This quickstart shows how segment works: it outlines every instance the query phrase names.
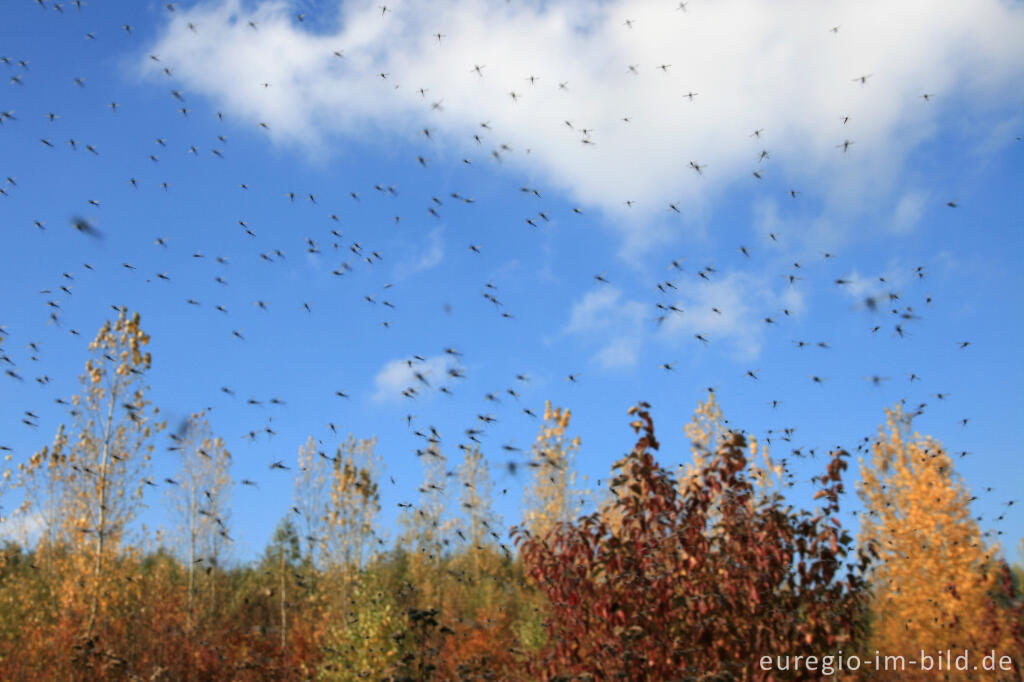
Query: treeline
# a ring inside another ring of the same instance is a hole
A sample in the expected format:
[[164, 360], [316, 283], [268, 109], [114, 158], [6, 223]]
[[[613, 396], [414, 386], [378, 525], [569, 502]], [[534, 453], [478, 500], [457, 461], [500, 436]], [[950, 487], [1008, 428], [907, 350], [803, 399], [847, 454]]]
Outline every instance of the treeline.
[[[893, 408], [862, 462], [858, 493], [864, 504], [858, 539], [843, 526], [840, 506], [848, 483], [849, 452], [832, 451], [814, 480], [816, 509], [797, 510], [784, 498], [788, 472], [756, 438], [728, 428], [712, 393], [686, 429], [693, 448], [689, 464], [672, 472], [662, 466], [650, 406], [639, 404], [629, 412], [637, 443], [614, 467], [602, 496], [577, 488], [573, 461], [581, 443], [569, 436], [570, 412], [550, 407], [525, 465], [531, 478], [521, 525], [507, 530], [490, 509], [490, 474], [480, 448], [465, 445], [453, 463], [429, 434], [419, 501], [406, 509], [396, 541], [386, 543], [377, 532], [380, 465], [373, 440], [348, 439], [332, 453], [320, 451], [312, 438], [300, 447], [295, 461], [274, 464], [293, 473], [295, 503], [259, 560], [242, 566], [231, 563], [231, 486], [252, 482], [231, 479], [231, 454], [200, 412], [169, 436], [181, 463], [179, 472], [158, 485], [177, 525], [155, 533], [128, 534], [145, 496], [156, 494], [148, 466], [155, 436], [166, 428], [146, 396], [145, 376], [151, 362], [139, 317], [123, 311], [93, 341], [80, 392], [68, 403], [72, 425], [4, 480], [21, 488], [25, 503], [11, 516], [37, 520], [32, 542], [0, 539], [0, 680], [820, 680], [822, 656], [904, 655], [909, 661], [923, 651], [969, 651], [974, 663], [995, 651], [1000, 670], [948, 673], [958, 679], [1020, 679], [1024, 658], [1024, 613], [1019, 580], [969, 511], [971, 498], [941, 443], [912, 433], [910, 417]], [[898, 679], [926, 679], [935, 674], [908, 668]], [[581, 514], [587, 494], [597, 511]]]

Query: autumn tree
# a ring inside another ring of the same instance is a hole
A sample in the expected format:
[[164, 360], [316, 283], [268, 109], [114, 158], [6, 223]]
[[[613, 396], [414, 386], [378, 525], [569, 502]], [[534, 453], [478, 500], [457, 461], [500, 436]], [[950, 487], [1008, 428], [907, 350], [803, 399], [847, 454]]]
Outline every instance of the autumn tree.
[[331, 482], [332, 470], [328, 468], [328, 457], [319, 453], [316, 442], [311, 435], [298, 451], [298, 470], [295, 476], [294, 487], [294, 503], [301, 520], [302, 539], [305, 549], [305, 560], [311, 566], [317, 566], [317, 558], [325, 544], [325, 525], [329, 515], [328, 496], [328, 488]]
[[[772, 674], [756, 665], [762, 655], [819, 655], [850, 642], [859, 624], [862, 561], [847, 561], [852, 539], [841, 528], [837, 519], [846, 452], [835, 451], [823, 475], [816, 478], [824, 506], [815, 512], [795, 512], [778, 494], [760, 495], [749, 473], [750, 449], [745, 435], [727, 431], [683, 487], [653, 459], [659, 447], [646, 403], [631, 409], [633, 430], [641, 435], [633, 450], [615, 464], [611, 488], [616, 521], [613, 525], [601, 511], [556, 526], [544, 537], [523, 528], [512, 529], [529, 577], [548, 598], [547, 639], [541, 651], [525, 660], [530, 677], [548, 680], [563, 678], [654, 680], [690, 678], [744, 680], [769, 680]], [[793, 679], [816, 679], [817, 673], [804, 670]]]
[[[301, 457], [309, 471], [300, 471], [300, 485], [322, 497], [318, 500], [315, 496], [299, 509], [303, 520], [320, 527], [320, 555], [326, 572], [319, 586], [323, 618], [328, 622], [337, 621], [348, 622], [353, 610], [353, 586], [358, 583], [361, 568], [371, 555], [371, 540], [376, 537], [374, 523], [380, 508], [378, 478], [382, 463], [376, 452], [376, 439], [358, 439], [350, 435], [329, 460], [325, 480], [321, 481], [324, 474], [317, 472], [321, 462], [314, 463], [308, 442]], [[330, 637], [337, 639], [337, 631]]]
[[493, 529], [501, 526], [491, 507], [491, 492], [492, 484], [487, 463], [480, 448], [475, 446], [463, 446], [464, 458], [458, 470], [459, 490], [459, 500], [463, 518], [462, 526], [457, 532], [460, 538], [466, 545], [467, 554], [472, 558], [472, 566], [474, 577], [480, 579], [482, 564], [489, 553]]
[[[12, 475], [11, 462], [14, 456], [6, 447], [2, 459], [3, 470], [0, 474], [0, 527], [5, 526], [8, 519], [5, 513], [5, 509], [3, 505], [3, 501], [7, 492], [12, 487]], [[1, 342], [3, 337], [0, 337]]]
[[[215, 437], [204, 412], [190, 415], [178, 434], [170, 434], [174, 443], [173, 449], [179, 453], [181, 460], [180, 470], [176, 478], [168, 480], [167, 496], [172, 510], [179, 522], [178, 534], [187, 571], [187, 602], [190, 625], [193, 617], [197, 565], [204, 564], [210, 569], [219, 565], [230, 537], [227, 530], [230, 517], [230, 473], [231, 457], [222, 439]], [[215, 600], [211, 598], [206, 604], [211, 610], [216, 607]]]
[[45, 553], [62, 545], [69, 545], [74, 536], [69, 525], [65, 505], [71, 503], [64, 495], [65, 478], [71, 474], [68, 464], [68, 438], [63, 424], [58, 427], [51, 446], [45, 446], [27, 462], [19, 465], [19, 485], [25, 489], [24, 500], [19, 510], [21, 514], [34, 514], [41, 521], [42, 527], [39, 542]]
[[871, 463], [861, 462], [862, 480], [859, 492], [866, 508], [861, 520], [861, 543], [875, 552], [878, 559], [872, 564], [872, 641], [874, 648], [905, 655], [942, 650], [969, 651], [975, 661], [991, 651], [1014, 657], [1015, 675], [1019, 680], [1024, 653], [1021, 625], [1022, 606], [1013, 589], [1009, 571], [997, 548], [987, 544], [970, 510], [970, 495], [941, 442], [912, 433], [912, 419], [898, 406], [886, 411], [886, 422], [871, 445]]
[[524, 523], [534, 535], [542, 535], [557, 524], [572, 520], [582, 508], [576, 488], [575, 457], [580, 445], [580, 437], [568, 438], [567, 433], [571, 418], [570, 410], [561, 408], [552, 408], [551, 403], [546, 401], [543, 424], [531, 450], [531, 458], [528, 464], [532, 472], [532, 482], [525, 495], [523, 517]]
[[[6, 493], [11, 486], [12, 476], [12, 472], [10, 463], [13, 459], [13, 455], [9, 447], [4, 446], [3, 463], [3, 471], [0, 475], [0, 527], [4, 524], [6, 520], [3, 502]], [[4, 330], [0, 328], [0, 359], [10, 361], [3, 349], [2, 345], [5, 339]]]
[[[457, 471], [458, 478], [447, 485], [457, 487], [461, 513], [453, 528], [452, 546], [444, 560], [445, 598], [439, 609], [440, 621], [449, 637], [442, 638], [436, 665], [440, 679], [506, 679], [513, 668], [512, 650], [519, 644], [514, 622], [519, 605], [515, 600], [522, 595], [514, 587], [514, 566], [512, 558], [503, 554], [501, 523], [491, 506], [492, 483], [487, 462], [479, 446], [460, 445], [464, 458]], [[454, 498], [456, 490], [448, 492]]]
[[328, 562], [345, 568], [358, 567], [366, 557], [366, 552], [374, 532], [374, 520], [380, 509], [378, 484], [377, 480], [382, 464], [376, 452], [376, 439], [357, 439], [350, 436], [337, 450], [331, 462], [331, 475], [329, 481], [325, 539], [326, 551], [325, 557]]
[[350, 681], [371, 678], [383, 679], [385, 674], [394, 670], [405, 647], [403, 642], [406, 624], [393, 595], [386, 587], [379, 572], [366, 572], [353, 582], [349, 595], [349, 605], [344, 618], [332, 619], [328, 622], [324, 658], [320, 668], [320, 680]]
[[[151, 437], [164, 426], [154, 421], [158, 412], [146, 398], [145, 374], [152, 362], [146, 349], [150, 337], [142, 330], [138, 313], [130, 314], [122, 307], [115, 322], [106, 321], [89, 347], [92, 355], [81, 378], [82, 392], [72, 398], [70, 412], [75, 424], [70, 435], [61, 426], [52, 446], [35, 454], [21, 471], [28, 493], [27, 504], [46, 511], [45, 541], [66, 546], [73, 556], [88, 560], [90, 567], [78, 566], [76, 573], [88, 578], [86, 639], [92, 634], [102, 603], [112, 583], [104, 568], [121, 546], [128, 524], [134, 519], [142, 503], [142, 496], [152, 450]], [[74, 598], [76, 590], [68, 590], [67, 598]]]
[[291, 518], [286, 517], [278, 523], [271, 541], [265, 551], [262, 563], [265, 575], [274, 577], [271, 583], [274, 587], [269, 590], [269, 596], [276, 596], [278, 615], [278, 631], [282, 653], [287, 645], [288, 622], [288, 610], [291, 588], [294, 588], [294, 579], [301, 556], [301, 541]]
[[411, 579], [417, 590], [419, 605], [426, 608], [439, 608], [443, 601], [443, 560], [446, 549], [450, 542], [448, 536], [451, 526], [446, 514], [447, 484], [447, 459], [436, 443], [432, 443], [420, 456], [423, 472], [423, 481], [419, 488], [419, 502], [413, 507], [408, 509], [403, 517], [405, 528], [402, 541], [409, 554], [409, 566]]

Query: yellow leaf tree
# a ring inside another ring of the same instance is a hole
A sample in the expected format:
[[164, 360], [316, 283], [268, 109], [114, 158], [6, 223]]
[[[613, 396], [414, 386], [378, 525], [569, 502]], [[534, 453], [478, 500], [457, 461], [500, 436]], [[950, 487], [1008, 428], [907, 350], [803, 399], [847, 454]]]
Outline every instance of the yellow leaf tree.
[[523, 518], [525, 525], [534, 536], [542, 536], [560, 522], [573, 521], [583, 507], [577, 496], [580, 492], [576, 490], [575, 458], [580, 446], [579, 436], [571, 439], [566, 435], [572, 415], [568, 409], [552, 408], [550, 402], [546, 402], [543, 424], [533, 447], [529, 464], [533, 473], [533, 481], [525, 496]]
[[[691, 444], [692, 461], [678, 466], [678, 489], [681, 494], [686, 494], [688, 487], [694, 482], [699, 482], [700, 472], [704, 469], [719, 447], [727, 440], [731, 438], [733, 434], [713, 391], [709, 391], [707, 399], [699, 404], [690, 422], [683, 428]], [[768, 445], [760, 443], [753, 435], [744, 435], [749, 455], [748, 460], [748, 472], [760, 496], [764, 497], [770, 495], [779, 484], [783, 476], [784, 468], [781, 463], [777, 464], [771, 458]]]
[[[338, 448], [330, 463], [331, 469], [327, 484], [327, 501], [323, 524], [321, 550], [322, 560], [329, 572], [328, 584], [323, 586], [332, 593], [334, 603], [329, 605], [329, 611], [340, 606], [342, 620], [347, 620], [352, 599], [352, 586], [364, 564], [370, 556], [371, 540], [374, 536], [374, 523], [380, 508], [378, 477], [382, 464], [376, 452], [376, 439], [357, 439], [350, 435]], [[313, 514], [314, 510], [305, 510], [303, 514]]]
[[[67, 547], [71, 556], [87, 565], [75, 566], [72, 573], [84, 577], [87, 608], [86, 640], [91, 637], [105, 599], [114, 584], [114, 576], [105, 574], [105, 565], [121, 550], [125, 531], [140, 509], [152, 451], [151, 437], [164, 426], [153, 421], [158, 412], [145, 397], [145, 373], [151, 366], [151, 356], [145, 349], [151, 339], [141, 328], [139, 315], [121, 308], [115, 322], [106, 321], [88, 348], [92, 355], [81, 378], [82, 392], [72, 398], [70, 413], [75, 422], [72, 434], [66, 434], [62, 425], [52, 446], [34, 454], [22, 471], [28, 494], [26, 503], [44, 512], [45, 525], [44, 542]], [[64, 592], [65, 606], [77, 611], [78, 585]]]
[[944, 447], [934, 439], [911, 432], [911, 421], [898, 406], [887, 411], [887, 422], [873, 442], [871, 465], [862, 462], [862, 481], [859, 492], [866, 508], [861, 521], [861, 545], [877, 556], [871, 575], [873, 585], [872, 628], [874, 649], [894, 655], [914, 656], [952, 650], [955, 655], [967, 649], [975, 663], [994, 650], [1000, 655], [1011, 655], [1020, 666], [1022, 658], [1020, 607], [1007, 591], [1005, 563], [998, 556], [998, 548], [988, 546], [969, 510], [970, 496]]
[[377, 480], [381, 466], [381, 460], [375, 451], [376, 438], [358, 440], [351, 435], [338, 449], [332, 461], [332, 468], [328, 491], [329, 503], [325, 528], [326, 551], [325, 555], [328, 562], [349, 570], [355, 570], [363, 565], [373, 532], [375, 518], [380, 509], [378, 484]]

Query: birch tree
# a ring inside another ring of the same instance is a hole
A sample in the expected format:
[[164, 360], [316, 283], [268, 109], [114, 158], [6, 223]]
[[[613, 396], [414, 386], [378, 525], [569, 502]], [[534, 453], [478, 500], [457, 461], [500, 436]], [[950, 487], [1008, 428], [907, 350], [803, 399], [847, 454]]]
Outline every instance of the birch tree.
[[492, 483], [487, 465], [479, 446], [464, 447], [464, 459], [459, 468], [460, 496], [460, 503], [465, 520], [466, 532], [462, 538], [468, 545], [468, 552], [472, 559], [474, 579], [479, 580], [481, 571], [481, 560], [487, 552], [490, 529], [500, 527], [491, 507], [491, 491]]
[[[179, 522], [179, 537], [187, 571], [187, 597], [190, 626], [194, 615], [194, 601], [196, 593], [196, 569], [203, 563], [212, 570], [220, 565], [229, 535], [227, 530], [230, 519], [231, 457], [222, 439], [215, 437], [204, 412], [190, 415], [179, 437], [174, 435], [175, 447], [181, 457], [180, 472], [170, 485], [167, 492], [171, 507]], [[212, 598], [208, 606], [214, 607]]]
[[298, 451], [298, 468], [294, 484], [294, 504], [302, 523], [301, 531], [304, 535], [301, 539], [305, 549], [304, 558], [311, 568], [316, 566], [318, 555], [322, 553], [326, 543], [325, 528], [329, 511], [327, 496], [332, 470], [328, 468], [328, 458], [319, 453], [316, 442], [311, 435]]
[[127, 528], [140, 509], [152, 451], [151, 437], [165, 426], [155, 421], [158, 411], [146, 398], [145, 372], [151, 367], [151, 355], [145, 349], [151, 339], [141, 328], [139, 315], [121, 308], [115, 322], [106, 321], [89, 347], [91, 356], [80, 379], [82, 391], [72, 398], [69, 412], [74, 424], [69, 434], [61, 427], [52, 446], [36, 453], [23, 469], [30, 505], [46, 511], [46, 535], [50, 543], [66, 543], [74, 555], [83, 557], [89, 565], [80, 569], [87, 578], [88, 621], [85, 630], [87, 640], [92, 635], [100, 608], [112, 581], [103, 572], [109, 557], [120, 550]]

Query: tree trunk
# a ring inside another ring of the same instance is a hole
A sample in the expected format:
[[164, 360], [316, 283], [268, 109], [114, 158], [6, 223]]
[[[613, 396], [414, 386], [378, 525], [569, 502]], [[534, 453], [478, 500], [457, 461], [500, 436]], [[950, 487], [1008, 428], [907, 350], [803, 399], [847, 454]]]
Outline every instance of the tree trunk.
[[280, 605], [281, 627], [281, 651], [283, 658], [286, 645], [286, 591], [285, 568], [285, 550], [282, 546], [281, 553], [280, 580]]
[[[91, 638], [95, 624], [98, 608], [101, 580], [106, 529], [107, 468], [110, 452], [111, 431], [113, 422], [113, 417], [117, 399], [117, 393], [113, 385], [110, 389], [108, 413], [105, 426], [99, 475], [99, 503], [97, 527], [95, 531], [97, 535], [97, 546], [94, 567], [94, 583], [90, 609], [90, 615], [87, 627], [86, 637]], [[116, 376], [114, 381], [116, 385]]]

